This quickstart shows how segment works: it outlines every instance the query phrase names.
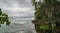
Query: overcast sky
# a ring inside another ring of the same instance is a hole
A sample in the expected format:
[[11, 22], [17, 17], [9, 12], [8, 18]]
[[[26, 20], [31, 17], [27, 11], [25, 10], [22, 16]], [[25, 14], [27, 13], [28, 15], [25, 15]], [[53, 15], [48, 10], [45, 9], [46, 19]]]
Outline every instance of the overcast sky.
[[34, 15], [34, 8], [31, 3], [31, 0], [0, 0], [0, 8], [2, 8], [3, 12], [7, 13], [10, 17], [33, 17]]

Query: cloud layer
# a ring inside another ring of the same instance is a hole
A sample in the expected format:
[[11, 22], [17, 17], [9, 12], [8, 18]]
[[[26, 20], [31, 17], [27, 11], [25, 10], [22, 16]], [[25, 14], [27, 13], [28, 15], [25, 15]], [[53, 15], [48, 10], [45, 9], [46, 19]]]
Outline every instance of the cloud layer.
[[34, 16], [34, 8], [31, 3], [31, 0], [0, 0], [0, 8], [2, 8], [3, 12], [7, 13], [9, 16], [10, 17], [29, 17], [33, 18]]

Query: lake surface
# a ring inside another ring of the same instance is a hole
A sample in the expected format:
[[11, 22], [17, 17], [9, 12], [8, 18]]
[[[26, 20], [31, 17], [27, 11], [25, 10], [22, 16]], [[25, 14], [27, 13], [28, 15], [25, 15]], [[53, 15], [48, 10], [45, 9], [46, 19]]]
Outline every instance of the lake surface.
[[33, 24], [31, 20], [27, 20], [32, 18], [27, 18], [23, 19], [19, 18], [22, 20], [18, 21], [20, 20], [11, 20], [10, 18], [11, 24], [8, 26], [7, 27], [4, 23], [0, 29], [0, 33], [36, 33], [34, 24]]

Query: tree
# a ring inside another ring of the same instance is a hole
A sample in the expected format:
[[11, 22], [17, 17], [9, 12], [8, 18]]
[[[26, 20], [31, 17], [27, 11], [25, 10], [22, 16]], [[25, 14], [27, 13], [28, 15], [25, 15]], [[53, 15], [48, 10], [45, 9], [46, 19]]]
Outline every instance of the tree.
[[41, 23], [41, 22], [44, 23], [45, 21], [48, 22], [49, 29], [47, 29], [53, 31], [49, 33], [55, 33], [53, 32], [55, 27], [52, 27], [52, 24], [55, 24], [60, 26], [60, 1], [54, 0], [43, 0], [43, 2], [40, 1], [42, 0], [40, 0], [37, 2], [36, 0], [32, 0], [32, 3], [35, 7], [35, 12], [36, 10], [35, 15], [35, 23], [34, 21], [36, 28], [37, 29], [35, 30], [40, 31]]
[[1, 24], [7, 23], [5, 24], [8, 25], [10, 24], [10, 21], [8, 19], [8, 15], [2, 12], [1, 7], [0, 10], [0, 26], [1, 28]]

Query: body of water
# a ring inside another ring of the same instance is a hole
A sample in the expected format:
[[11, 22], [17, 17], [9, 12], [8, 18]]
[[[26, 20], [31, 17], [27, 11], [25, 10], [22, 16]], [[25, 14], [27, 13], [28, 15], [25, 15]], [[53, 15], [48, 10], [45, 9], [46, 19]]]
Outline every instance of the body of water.
[[[30, 19], [32, 18], [24, 18], [26, 19], [19, 18], [20, 20], [18, 20], [12, 19], [12, 21], [10, 17], [11, 24], [8, 26], [7, 27], [4, 23], [0, 29], [0, 33], [36, 33], [34, 24], [33, 24], [31, 20]], [[28, 21], [28, 19], [29, 19], [29, 20]], [[17, 18], [17, 19], [18, 19], [18, 18]]]

